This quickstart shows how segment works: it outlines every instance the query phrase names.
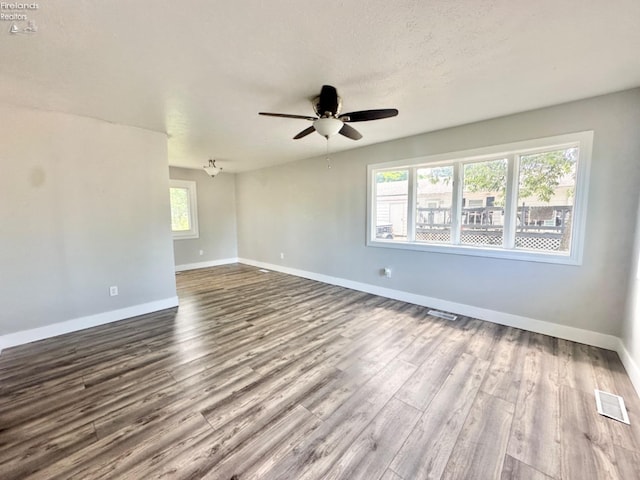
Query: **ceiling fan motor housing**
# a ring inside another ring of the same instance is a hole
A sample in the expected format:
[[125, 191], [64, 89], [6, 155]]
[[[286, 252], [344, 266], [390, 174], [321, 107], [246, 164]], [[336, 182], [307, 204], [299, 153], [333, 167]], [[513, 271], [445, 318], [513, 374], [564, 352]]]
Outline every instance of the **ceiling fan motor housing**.
[[337, 116], [341, 112], [342, 106], [342, 99], [338, 96], [337, 91], [334, 86], [324, 85], [319, 96], [315, 97], [312, 102], [314, 110], [319, 117]]

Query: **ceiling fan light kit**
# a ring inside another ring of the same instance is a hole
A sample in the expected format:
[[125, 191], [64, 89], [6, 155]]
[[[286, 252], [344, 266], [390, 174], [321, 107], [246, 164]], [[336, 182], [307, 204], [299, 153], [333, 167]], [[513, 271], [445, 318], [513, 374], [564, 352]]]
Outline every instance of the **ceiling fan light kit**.
[[210, 159], [208, 165], [203, 167], [204, 171], [212, 178], [219, 174], [222, 170], [222, 168], [220, 167], [216, 167], [215, 164], [215, 160]]
[[343, 126], [343, 122], [337, 118], [331, 117], [327, 117], [325, 118], [319, 118], [313, 122], [313, 126], [317, 132], [321, 135], [325, 137], [329, 137], [339, 133]]
[[341, 114], [342, 100], [334, 86], [324, 85], [319, 96], [315, 97], [312, 102], [313, 108], [318, 117], [288, 114], [263, 112], [259, 112], [260, 115], [299, 119], [312, 121], [313, 125], [303, 130], [293, 137], [296, 140], [304, 137], [316, 131], [325, 138], [338, 134], [342, 135], [353, 140], [358, 140], [363, 137], [357, 130], [346, 123], [376, 120], [398, 116], [398, 109], [382, 109], [358, 111]]

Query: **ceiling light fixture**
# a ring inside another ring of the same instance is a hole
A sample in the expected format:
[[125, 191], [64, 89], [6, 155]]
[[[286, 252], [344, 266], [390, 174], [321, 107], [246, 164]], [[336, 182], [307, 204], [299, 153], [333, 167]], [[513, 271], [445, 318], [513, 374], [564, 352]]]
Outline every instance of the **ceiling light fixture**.
[[336, 118], [332, 117], [322, 117], [314, 121], [313, 125], [316, 131], [321, 135], [327, 138], [336, 134], [341, 130], [344, 125], [342, 121]]
[[210, 158], [208, 166], [204, 166], [203, 168], [207, 174], [213, 178], [214, 177], [222, 171], [221, 167], [219, 168], [215, 166], [215, 160], [211, 159]]

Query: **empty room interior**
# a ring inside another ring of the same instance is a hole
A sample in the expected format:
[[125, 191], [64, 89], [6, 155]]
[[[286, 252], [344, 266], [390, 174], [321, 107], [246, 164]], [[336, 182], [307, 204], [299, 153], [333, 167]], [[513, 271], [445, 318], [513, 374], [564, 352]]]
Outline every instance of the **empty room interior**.
[[0, 411], [0, 479], [17, 479], [414, 480], [418, 479], [523, 480], [640, 480], [640, 2], [520, 1], [283, 1], [57, 2], [0, 3]]

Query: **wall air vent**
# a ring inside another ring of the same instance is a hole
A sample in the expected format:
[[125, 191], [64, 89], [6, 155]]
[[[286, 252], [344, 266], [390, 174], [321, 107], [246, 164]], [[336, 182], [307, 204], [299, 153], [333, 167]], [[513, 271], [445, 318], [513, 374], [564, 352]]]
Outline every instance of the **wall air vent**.
[[596, 389], [595, 393], [597, 409], [598, 413], [602, 415], [630, 425], [628, 414], [622, 397]]
[[429, 315], [448, 320], [453, 321], [457, 320], [457, 315], [440, 311], [434, 310], [429, 310], [428, 313]]

